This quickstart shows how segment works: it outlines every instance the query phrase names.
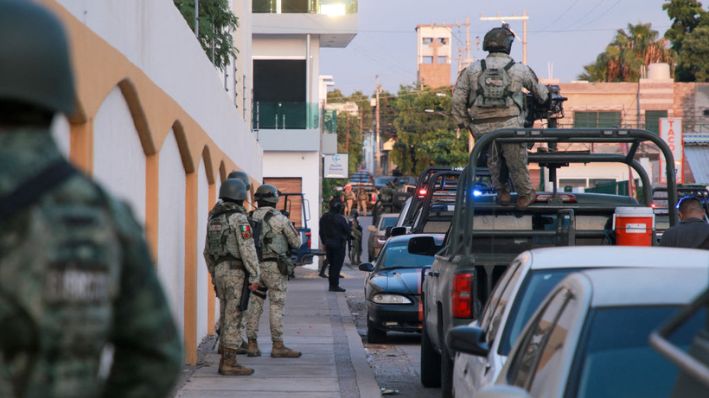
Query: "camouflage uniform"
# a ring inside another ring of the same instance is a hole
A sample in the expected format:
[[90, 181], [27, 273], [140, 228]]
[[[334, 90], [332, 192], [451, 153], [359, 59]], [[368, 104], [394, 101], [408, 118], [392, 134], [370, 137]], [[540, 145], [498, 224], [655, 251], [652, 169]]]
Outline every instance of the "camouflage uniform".
[[[503, 108], [495, 108], [475, 109], [474, 103], [479, 88], [478, 78], [483, 71], [481, 62], [477, 61], [461, 72], [455, 85], [452, 103], [452, 112], [453, 116], [460, 127], [470, 129], [473, 135], [477, 139], [483, 134], [502, 128], [516, 128], [523, 127], [525, 116], [524, 100], [521, 90], [525, 88], [534, 94], [539, 101], [544, 101], [548, 96], [548, 90], [544, 85], [540, 84], [534, 72], [526, 65], [517, 63], [513, 64], [507, 72], [511, 80], [509, 88], [511, 100], [510, 106]], [[527, 168], [527, 149], [525, 143], [513, 144], [491, 145], [487, 160], [494, 187], [499, 192], [507, 191], [506, 182], [501, 179], [501, 168], [503, 161], [508, 167], [511, 180], [519, 195], [528, 195], [534, 191], [532, 186]], [[513, 59], [508, 55], [501, 52], [492, 52], [486, 57], [485, 62], [488, 68], [504, 68]]]
[[[283, 341], [283, 319], [287, 287], [287, 275], [283, 275], [278, 268], [277, 255], [287, 255], [289, 249], [297, 249], [301, 244], [299, 235], [291, 222], [277, 210], [269, 206], [259, 207], [251, 216], [254, 222], [263, 221], [261, 236], [262, 247], [261, 278], [258, 283], [267, 288], [270, 302], [270, 318], [271, 338], [274, 343]], [[257, 339], [259, 322], [263, 309], [264, 300], [253, 293], [250, 299], [246, 320], [247, 335], [250, 342]], [[268, 212], [273, 214], [267, 223], [264, 219]]]
[[357, 198], [357, 205], [358, 203], [357, 209], [360, 216], [365, 216], [367, 215], [367, 211], [368, 205], [370, 198], [369, 194], [363, 189], [360, 188], [358, 191]]
[[[38, 201], [0, 221], [0, 397], [47, 397], [163, 397], [168, 395], [180, 371], [182, 362], [182, 343], [159, 282], [141, 228], [127, 207], [113, 198], [87, 177], [78, 172], [42, 195]], [[50, 165], [63, 159], [48, 130], [0, 130], [0, 198], [15, 190], [19, 185]], [[112, 365], [107, 378], [99, 374], [100, 362], [111, 345], [114, 351]]]
[[248, 284], [258, 282], [260, 274], [257, 256], [250, 225], [244, 207], [234, 203], [224, 203], [223, 213], [213, 213], [209, 222], [207, 234], [207, 241], [204, 253], [209, 272], [212, 276], [217, 295], [224, 303], [221, 337], [223, 347], [235, 351], [242, 343], [239, 327], [241, 322], [242, 314], [239, 308], [244, 281], [248, 276]]

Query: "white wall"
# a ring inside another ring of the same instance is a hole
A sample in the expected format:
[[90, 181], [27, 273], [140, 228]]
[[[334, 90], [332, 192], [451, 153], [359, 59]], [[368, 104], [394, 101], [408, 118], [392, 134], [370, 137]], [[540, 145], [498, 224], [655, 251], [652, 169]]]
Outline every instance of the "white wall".
[[[627, 181], [629, 178], [629, 166], [613, 163], [591, 163], [586, 165], [580, 164], [574, 164], [569, 167], [560, 168], [557, 173], [557, 180], [562, 179], [614, 179], [617, 181]], [[652, 171], [647, 169], [648, 161], [641, 162], [648, 173], [652, 182]], [[546, 182], [546, 189], [550, 192], [552, 188], [551, 183]], [[636, 172], [633, 169], [633, 178], [639, 178]], [[561, 185], [558, 188], [563, 189]]]
[[145, 156], [127, 104], [119, 88], [115, 87], [109, 94], [100, 107], [94, 120], [94, 151], [93, 168], [94, 176], [100, 181], [115, 195], [129, 202], [139, 222], [144, 223], [145, 219], [146, 190], [145, 183]]
[[319, 242], [319, 235], [320, 201], [319, 194], [320, 190], [319, 179], [320, 156], [318, 152], [265, 152], [263, 170], [264, 177], [298, 177], [302, 178], [302, 191], [309, 203], [310, 217], [308, 224], [311, 229], [312, 235], [312, 248], [317, 250]]
[[196, 291], [197, 297], [197, 345], [207, 335], [208, 313], [208, 273], [206, 263], [202, 254], [203, 247], [206, 241], [206, 234], [208, 218], [208, 212], [212, 204], [209, 203], [208, 193], [208, 181], [205, 166], [201, 160], [198, 171], [198, 186], [197, 219], [198, 220], [197, 233], [198, 251], [197, 256], [197, 287]]
[[181, 331], [183, 332], [184, 322], [184, 256], [185, 234], [185, 175], [176, 139], [171, 129], [160, 150], [159, 163], [159, 196], [160, 200], [159, 213], [158, 246], [157, 271], [167, 296], [172, 312]]
[[59, 149], [62, 154], [68, 157], [70, 150], [70, 125], [66, 117], [58, 113], [54, 118], [51, 128], [52, 135]]
[[[57, 0], [73, 15], [124, 55], [170, 96], [174, 98], [210, 135], [214, 142], [244, 169], [248, 174], [257, 179], [261, 178], [261, 161], [262, 151], [244, 120], [240, 109], [236, 109], [232, 100], [224, 89], [224, 83], [200, 46], [186, 22], [171, 0], [101, 0]], [[244, 48], [242, 54], [249, 54], [248, 49]], [[245, 41], [245, 46], [250, 45], [250, 41]]]

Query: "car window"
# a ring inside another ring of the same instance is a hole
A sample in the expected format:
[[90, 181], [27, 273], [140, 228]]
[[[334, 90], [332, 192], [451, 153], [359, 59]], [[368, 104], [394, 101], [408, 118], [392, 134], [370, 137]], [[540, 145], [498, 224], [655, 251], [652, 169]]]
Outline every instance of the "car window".
[[392, 227], [396, 225], [397, 219], [396, 217], [383, 217], [381, 220], [379, 230], [382, 231], [389, 227]]
[[521, 276], [518, 270], [521, 267], [517, 267], [514, 271], [510, 272], [511, 277], [509, 279], [507, 285], [500, 296], [497, 305], [493, 312], [488, 331], [487, 338], [490, 343], [497, 336], [499, 327], [512, 295], [511, 291], [518, 283], [518, 281]]
[[430, 266], [434, 260], [433, 256], [418, 255], [410, 253], [408, 250], [408, 240], [405, 241], [389, 242], [385, 247], [378, 261], [378, 266], [380, 269], [395, 268], [421, 268]]
[[[583, 398], [601, 397], [610, 398], [632, 397], [655, 398], [671, 396], [678, 377], [678, 368], [650, 346], [648, 337], [650, 333], [664, 324], [680, 310], [679, 306], [632, 306], [601, 308], [591, 312], [584, 327], [583, 339], [578, 345], [565, 396]], [[697, 334], [707, 323], [707, 310], [699, 310], [668, 337], [672, 344], [686, 351]]]
[[[514, 261], [508, 268], [498, 283], [497, 283], [492, 292], [490, 298], [486, 303], [483, 312], [481, 327], [484, 329], [488, 329], [494, 313], [503, 294], [508, 286], [512, 278], [512, 275], [516, 274], [520, 265], [520, 261]], [[488, 333], [488, 342], [492, 335]]]
[[502, 355], [508, 355], [517, 339], [523, 328], [544, 299], [562, 279], [570, 273], [574, 271], [573, 269], [556, 269], [554, 270], [532, 270], [528, 272], [517, 293], [507, 318], [508, 320], [502, 333], [501, 341], [497, 352]]
[[527, 389], [532, 377], [542, 351], [557, 319], [567, 300], [569, 293], [568, 289], [562, 289], [553, 294], [554, 296], [531, 323], [524, 336], [519, 349], [515, 351], [515, 355], [510, 358], [510, 369], [507, 376], [508, 382], [513, 385]]

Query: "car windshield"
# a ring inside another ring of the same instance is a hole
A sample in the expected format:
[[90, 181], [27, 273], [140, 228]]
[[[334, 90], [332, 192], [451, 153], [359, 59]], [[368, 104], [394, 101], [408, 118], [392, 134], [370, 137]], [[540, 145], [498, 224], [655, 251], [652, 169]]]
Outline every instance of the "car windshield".
[[529, 272], [517, 293], [515, 300], [507, 318], [508, 320], [503, 331], [502, 338], [499, 347], [498, 353], [505, 356], [509, 355], [512, 347], [522, 331], [523, 328], [543, 300], [548, 294], [557, 284], [560, 280], [573, 271], [580, 271], [577, 269], [556, 269], [554, 270], [533, 270]]
[[386, 245], [380, 257], [379, 267], [383, 269], [392, 268], [422, 268], [430, 266], [434, 260], [433, 256], [418, 255], [410, 253], [408, 250], [408, 240], [391, 242]]
[[[585, 326], [584, 340], [580, 342], [567, 389], [566, 396], [583, 398], [600, 397], [611, 398], [640, 397], [649, 398], [670, 396], [677, 380], [678, 368], [649, 346], [649, 334], [675, 315], [680, 306], [604, 307], [603, 308], [592, 311]], [[686, 350], [689, 346], [693, 338], [706, 322], [706, 310], [701, 310], [672, 335], [669, 340], [675, 345]]]
[[385, 217], [381, 219], [379, 231], [380, 230], [381, 231], [386, 230], [386, 228], [395, 226], [397, 222], [398, 218], [399, 217]]

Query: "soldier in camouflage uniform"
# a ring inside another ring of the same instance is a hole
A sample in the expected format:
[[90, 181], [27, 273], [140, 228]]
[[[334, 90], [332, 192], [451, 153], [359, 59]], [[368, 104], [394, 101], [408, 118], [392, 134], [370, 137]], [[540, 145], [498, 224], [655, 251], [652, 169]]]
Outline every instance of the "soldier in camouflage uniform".
[[[251, 214], [252, 222], [261, 224], [261, 244], [262, 248], [261, 275], [260, 284], [267, 288], [270, 305], [270, 321], [271, 337], [273, 345], [271, 357], [279, 357], [296, 358], [302, 354], [287, 347], [283, 344], [283, 320], [288, 279], [288, 275], [292, 270], [283, 266], [289, 257], [289, 249], [298, 249], [301, 243], [299, 235], [292, 223], [287, 218], [274, 208], [278, 201], [278, 189], [272, 185], [264, 184], [259, 187], [254, 195], [259, 208]], [[257, 342], [259, 321], [263, 311], [264, 299], [253, 294], [250, 300], [246, 323], [247, 327], [248, 343], [247, 356], [252, 357], [261, 355]], [[280, 269], [278, 262], [282, 262]]]
[[208, 225], [207, 238], [204, 254], [209, 272], [214, 282], [216, 293], [224, 302], [221, 337], [222, 350], [219, 373], [223, 375], [250, 375], [254, 370], [238, 365], [235, 352], [242, 342], [239, 327], [243, 315], [240, 308], [245, 282], [251, 291], [257, 290], [260, 273], [252, 229], [243, 206], [243, 202], [247, 196], [245, 185], [238, 179], [227, 179], [221, 185], [219, 195], [224, 204], [222, 210], [211, 215]]
[[154, 269], [142, 229], [127, 206], [117, 200], [89, 178], [72, 167], [61, 154], [50, 133], [50, 125], [56, 113], [73, 114], [76, 96], [66, 37], [59, 20], [33, 2], [2, 0], [0, 4], [0, 325], [0, 397], [84, 398], [95, 397], [167, 397], [177, 379], [182, 366], [182, 343]]
[[[502, 128], [523, 128], [526, 112], [523, 94], [521, 90], [526, 87], [541, 104], [549, 99], [547, 88], [539, 82], [534, 72], [527, 65], [515, 63], [509, 55], [515, 35], [505, 26], [488, 31], [484, 38], [483, 49], [490, 52], [485, 60], [476, 61], [461, 72], [455, 85], [452, 103], [452, 113], [460, 128], [470, 130], [476, 140], [483, 134]], [[536, 196], [530, 180], [527, 164], [527, 148], [525, 143], [511, 144], [491, 145], [487, 160], [493, 184], [498, 193], [498, 201], [506, 205], [511, 203], [511, 196], [505, 181], [501, 177], [501, 169], [504, 161], [508, 169], [510, 178], [518, 194], [516, 205], [520, 208], [525, 208], [535, 200]]]

